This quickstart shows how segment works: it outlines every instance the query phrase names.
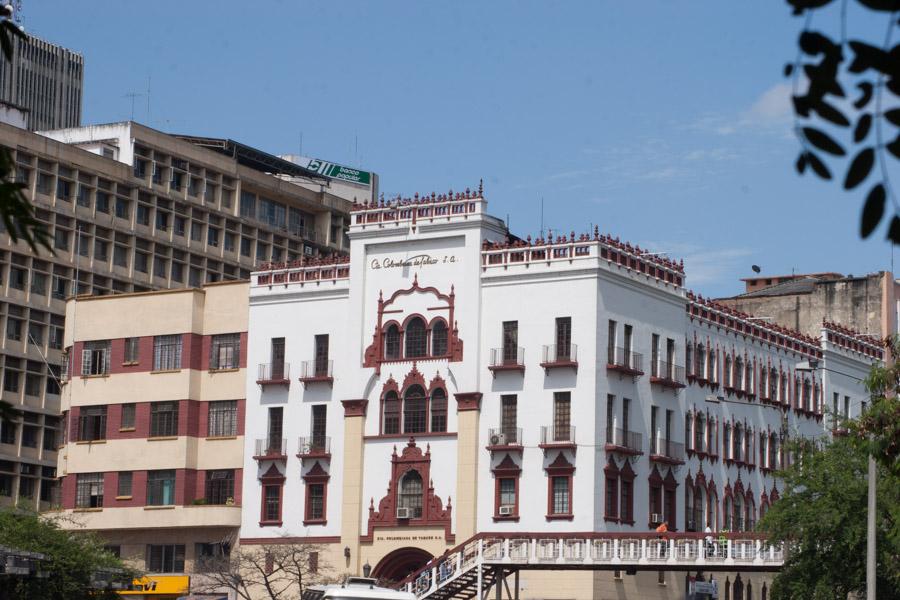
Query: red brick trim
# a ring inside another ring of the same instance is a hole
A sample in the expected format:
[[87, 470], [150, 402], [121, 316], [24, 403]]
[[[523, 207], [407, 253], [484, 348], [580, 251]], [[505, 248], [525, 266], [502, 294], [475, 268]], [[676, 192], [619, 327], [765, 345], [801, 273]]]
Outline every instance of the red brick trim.
[[277, 537], [240, 538], [239, 543], [242, 545], [262, 545], [301, 544], [329, 544], [342, 542], [340, 536], [328, 536], [282, 537]]

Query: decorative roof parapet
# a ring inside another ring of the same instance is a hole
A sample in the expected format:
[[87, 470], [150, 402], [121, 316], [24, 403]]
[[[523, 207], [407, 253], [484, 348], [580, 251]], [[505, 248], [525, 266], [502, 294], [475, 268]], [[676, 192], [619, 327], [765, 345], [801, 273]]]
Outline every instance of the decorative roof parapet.
[[827, 341], [852, 352], [858, 352], [870, 357], [875, 358], [879, 360], [883, 358], [883, 348], [880, 342], [876, 337], [861, 333], [836, 323], [827, 321], [823, 317], [822, 328], [825, 332]]
[[[483, 266], [548, 260], [552, 258], [574, 258], [591, 256], [590, 247], [598, 245], [600, 258], [675, 285], [682, 286], [684, 282], [684, 265], [682, 260], [677, 262], [655, 254], [650, 254], [639, 246], [624, 242], [609, 234], [601, 235], [595, 226], [593, 235], [584, 233], [577, 236], [573, 231], [568, 235], [554, 236], [552, 231], [545, 237], [508, 240], [501, 243], [484, 240], [482, 247]], [[512, 254], [508, 261], [503, 258], [502, 254]]]
[[454, 193], [452, 189], [445, 194], [438, 194], [434, 192], [420, 196], [417, 192], [412, 198], [405, 198], [399, 195], [386, 201], [382, 193], [378, 201], [360, 203], [354, 200], [350, 212], [373, 211], [387, 209], [394, 209], [402, 207], [425, 206], [466, 200], [483, 199], [483, 184], [479, 182], [478, 191], [473, 191], [468, 188], [463, 192]]
[[280, 262], [262, 262], [250, 277], [255, 277], [257, 285], [269, 285], [296, 282], [349, 279], [350, 266], [349, 268], [350, 258], [346, 255], [332, 255], [327, 257], [303, 257], [297, 260]]
[[760, 323], [751, 315], [731, 308], [709, 299], [705, 299], [701, 296], [689, 291], [687, 310], [692, 318], [702, 319], [742, 335], [750, 336], [761, 341], [790, 351], [804, 354], [817, 358], [822, 358], [822, 350], [820, 340], [797, 331], [772, 323]]

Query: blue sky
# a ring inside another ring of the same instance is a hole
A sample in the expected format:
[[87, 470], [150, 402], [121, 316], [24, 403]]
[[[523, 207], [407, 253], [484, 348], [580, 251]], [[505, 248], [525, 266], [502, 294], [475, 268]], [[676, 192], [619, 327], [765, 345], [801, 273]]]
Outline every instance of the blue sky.
[[134, 119], [165, 131], [232, 138], [274, 153], [298, 153], [301, 139], [304, 154], [378, 171], [385, 195], [473, 188], [482, 177], [491, 210], [522, 236], [540, 231], [542, 197], [545, 226], [558, 231], [586, 231], [592, 224], [632, 242], [685, 259], [689, 287], [709, 296], [737, 294], [753, 263], [762, 266], [764, 274], [829, 271], [857, 274], [890, 268], [891, 249], [880, 232], [865, 242], [857, 236], [862, 197], [793, 172], [797, 148], [782, 67], [794, 55], [799, 24], [782, 1], [498, 2], [333, 2], [189, 0], [156, 2], [25, 0], [24, 25], [30, 32], [85, 54], [84, 123], [130, 119], [132, 103], [126, 93], [152, 91], [149, 116], [145, 96], [135, 101]]

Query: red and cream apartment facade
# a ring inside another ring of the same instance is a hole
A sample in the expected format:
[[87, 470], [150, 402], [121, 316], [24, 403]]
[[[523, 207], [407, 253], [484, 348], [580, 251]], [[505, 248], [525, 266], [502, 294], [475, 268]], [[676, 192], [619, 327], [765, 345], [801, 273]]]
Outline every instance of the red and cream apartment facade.
[[183, 574], [202, 570], [202, 560], [224, 556], [237, 542], [241, 515], [247, 339], [248, 283], [241, 281], [210, 284], [200, 288], [72, 298], [66, 303], [66, 382], [62, 387], [62, 407], [65, 432], [59, 452], [63, 512], [68, 513], [62, 523], [98, 532], [113, 551], [159, 582], [186, 580]]
[[[318, 262], [268, 263], [252, 274], [249, 290], [247, 399], [240, 544], [262, 544], [287, 539], [315, 542], [327, 548], [327, 560], [339, 571], [396, 579], [476, 534], [485, 532], [610, 533], [649, 532], [664, 520], [673, 531], [750, 530], [781, 491], [772, 471], [791, 459], [784, 442], [794, 436], [817, 437], [841, 430], [841, 416], [856, 416], [866, 398], [859, 379], [882, 354], [875, 340], [825, 322], [818, 337], [809, 337], [701, 298], [686, 289], [683, 265], [597, 232], [523, 240], [511, 235], [502, 221], [489, 215], [481, 192], [452, 193], [355, 206], [351, 214], [349, 258]], [[635, 577], [585, 571], [556, 576], [543, 572], [522, 573], [521, 598], [684, 597], [684, 574], [640, 573]], [[743, 575], [759, 596], [765, 579]], [[819, 369], [800, 370], [812, 361]]]

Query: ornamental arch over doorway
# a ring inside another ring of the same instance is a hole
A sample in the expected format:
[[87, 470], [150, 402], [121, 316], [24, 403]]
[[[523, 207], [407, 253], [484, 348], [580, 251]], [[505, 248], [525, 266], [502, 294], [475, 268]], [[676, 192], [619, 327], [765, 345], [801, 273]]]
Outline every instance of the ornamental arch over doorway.
[[416, 547], [405, 547], [393, 551], [384, 556], [373, 569], [371, 577], [392, 581], [400, 581], [410, 574], [420, 569], [434, 557], [428, 552]]

